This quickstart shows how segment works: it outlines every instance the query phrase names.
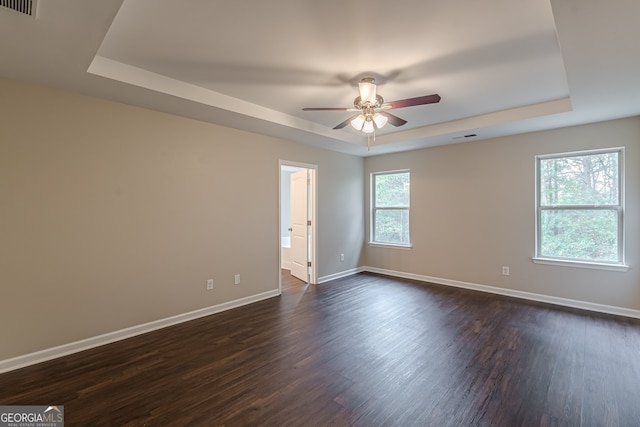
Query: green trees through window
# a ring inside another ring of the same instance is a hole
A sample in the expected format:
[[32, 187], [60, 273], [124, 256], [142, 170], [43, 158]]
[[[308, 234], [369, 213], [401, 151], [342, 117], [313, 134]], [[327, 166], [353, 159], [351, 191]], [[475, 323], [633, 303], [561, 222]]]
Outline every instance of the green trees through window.
[[541, 257], [607, 263], [622, 263], [622, 228], [621, 159], [622, 149], [606, 151], [575, 153], [537, 158], [538, 175], [537, 192], [537, 231], [538, 235], [537, 256]]
[[410, 190], [410, 171], [395, 171], [372, 174], [372, 242], [379, 243], [408, 246], [410, 244], [409, 225]]

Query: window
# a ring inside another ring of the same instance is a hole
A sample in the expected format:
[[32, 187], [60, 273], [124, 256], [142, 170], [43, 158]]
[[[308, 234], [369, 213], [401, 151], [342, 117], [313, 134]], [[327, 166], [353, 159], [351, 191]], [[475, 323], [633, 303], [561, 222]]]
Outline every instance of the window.
[[371, 174], [372, 225], [371, 230], [371, 242], [388, 245], [410, 246], [409, 223], [410, 199], [410, 171], [403, 171], [381, 172]]
[[571, 153], [537, 157], [537, 227], [536, 258], [582, 263], [620, 265], [624, 264], [623, 247], [623, 149], [618, 149]]

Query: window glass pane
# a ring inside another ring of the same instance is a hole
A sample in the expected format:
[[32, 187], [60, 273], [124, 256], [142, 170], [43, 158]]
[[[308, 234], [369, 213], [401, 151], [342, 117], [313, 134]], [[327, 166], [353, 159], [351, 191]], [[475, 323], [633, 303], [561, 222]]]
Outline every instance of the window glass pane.
[[406, 209], [376, 209], [375, 216], [374, 241], [383, 243], [404, 244], [409, 244], [409, 211]]
[[375, 207], [398, 207], [409, 206], [410, 182], [410, 175], [408, 171], [404, 173], [398, 173], [374, 175], [375, 193]]
[[618, 152], [602, 153], [540, 160], [540, 206], [581, 205], [619, 205]]
[[591, 261], [610, 262], [618, 262], [618, 231], [617, 210], [607, 210], [562, 209], [560, 210], [542, 210], [541, 214], [540, 255], [545, 256]]

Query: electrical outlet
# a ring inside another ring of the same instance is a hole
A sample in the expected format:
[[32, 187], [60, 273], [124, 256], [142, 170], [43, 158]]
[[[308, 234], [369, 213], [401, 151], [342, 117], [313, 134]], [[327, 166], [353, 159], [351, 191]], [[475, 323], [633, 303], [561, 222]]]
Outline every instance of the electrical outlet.
[[505, 276], [509, 276], [510, 274], [510, 270], [508, 266], [503, 266], [502, 269], [502, 275]]
[[344, 254], [340, 254], [340, 260], [342, 263], [345, 259], [345, 258]]
[[240, 274], [235, 274], [234, 277], [234, 284], [238, 285], [238, 284], [242, 283], [240, 281]]
[[209, 290], [213, 290], [214, 279], [208, 279], [206, 283], [206, 289]]

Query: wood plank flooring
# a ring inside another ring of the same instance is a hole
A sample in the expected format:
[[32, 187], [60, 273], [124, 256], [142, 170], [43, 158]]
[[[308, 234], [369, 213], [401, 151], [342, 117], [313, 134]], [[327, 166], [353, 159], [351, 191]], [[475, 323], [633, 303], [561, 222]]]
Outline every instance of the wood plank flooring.
[[371, 274], [359, 274], [313, 287], [292, 278], [285, 272], [285, 288], [282, 296], [30, 367], [0, 375], [0, 404], [65, 405], [66, 426], [515, 426], [640, 426], [640, 321], [529, 302], [499, 296]]

